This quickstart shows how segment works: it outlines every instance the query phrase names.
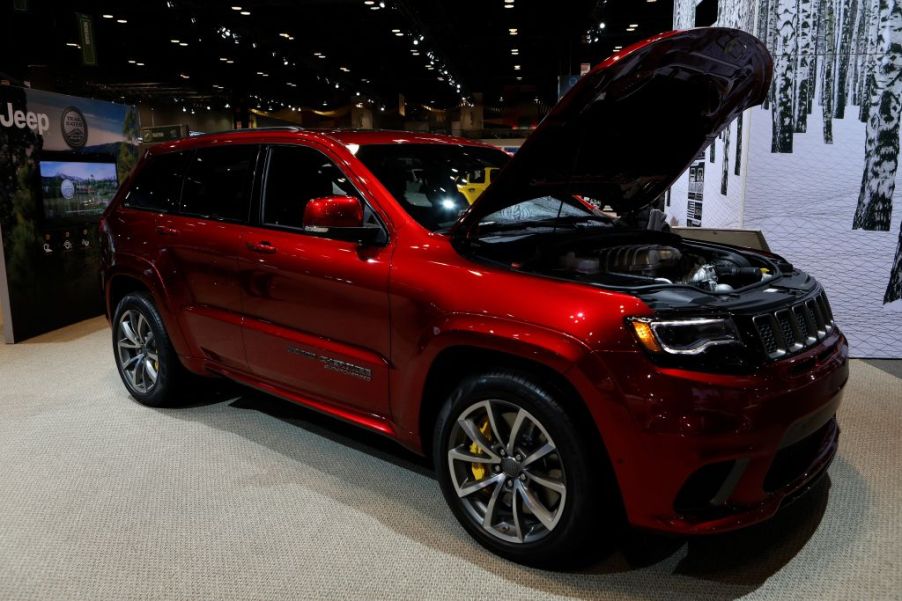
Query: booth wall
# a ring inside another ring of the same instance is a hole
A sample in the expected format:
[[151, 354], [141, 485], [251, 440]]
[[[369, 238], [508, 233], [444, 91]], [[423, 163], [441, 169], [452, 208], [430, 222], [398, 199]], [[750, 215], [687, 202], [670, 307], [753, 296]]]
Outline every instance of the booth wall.
[[97, 226], [101, 212], [136, 162], [137, 155], [135, 143], [139, 127], [137, 113], [133, 107], [12, 86], [0, 86], [0, 255], [0, 305], [4, 309], [3, 332], [6, 342], [15, 342], [102, 313], [103, 305], [99, 279], [99, 240]]
[[[729, 179], [725, 192], [720, 187], [723, 172], [733, 173], [736, 165], [737, 123], [715, 141], [713, 164], [707, 151], [701, 223], [705, 227], [741, 227], [762, 230], [770, 247], [824, 283], [836, 318], [849, 339], [853, 357], [902, 358], [902, 267], [899, 260], [902, 219], [902, 199], [898, 193], [900, 144], [899, 117], [902, 106], [902, 0], [720, 0], [718, 24], [752, 31], [767, 44], [775, 63], [774, 83], [767, 104], [744, 113], [740, 175]], [[672, 223], [687, 225], [689, 178], [688, 172], [672, 187], [668, 212]], [[696, 0], [675, 0], [675, 27], [690, 27]]]

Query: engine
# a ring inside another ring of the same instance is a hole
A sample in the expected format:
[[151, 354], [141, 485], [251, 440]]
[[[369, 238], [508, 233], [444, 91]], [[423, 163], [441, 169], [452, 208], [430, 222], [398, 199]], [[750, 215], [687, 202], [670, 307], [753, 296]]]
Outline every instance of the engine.
[[645, 284], [688, 284], [707, 291], [727, 292], [771, 278], [770, 270], [766, 267], [753, 265], [745, 256], [729, 251], [718, 251], [710, 255], [690, 249], [681, 250], [675, 246], [654, 244], [627, 244], [599, 248], [572, 250], [560, 256], [555, 271], [564, 272], [590, 280], [607, 276], [623, 276], [619, 279], [645, 280]]

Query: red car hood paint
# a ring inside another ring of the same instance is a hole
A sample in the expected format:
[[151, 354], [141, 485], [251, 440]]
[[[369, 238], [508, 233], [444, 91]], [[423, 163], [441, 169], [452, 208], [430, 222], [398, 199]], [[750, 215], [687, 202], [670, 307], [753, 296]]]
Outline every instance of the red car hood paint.
[[764, 101], [772, 78], [772, 60], [763, 43], [749, 33], [727, 28], [700, 28], [659, 34], [608, 58], [583, 77], [555, 106], [490, 185], [454, 226], [453, 233], [467, 236], [486, 215], [531, 198], [555, 194], [575, 194], [596, 198], [621, 213], [642, 208], [663, 193], [715, 136], [745, 109]]

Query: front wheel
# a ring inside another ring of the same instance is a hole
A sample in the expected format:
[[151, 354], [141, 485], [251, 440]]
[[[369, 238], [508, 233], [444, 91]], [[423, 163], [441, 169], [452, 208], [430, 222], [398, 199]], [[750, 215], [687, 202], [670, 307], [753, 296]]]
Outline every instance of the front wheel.
[[459, 521], [477, 541], [495, 553], [521, 563], [544, 566], [572, 564], [587, 558], [588, 545], [604, 546], [596, 538], [599, 525], [606, 521], [606, 506], [598, 483], [606, 480], [585, 436], [561, 403], [559, 393], [537, 381], [514, 372], [501, 371], [468, 378], [454, 391], [439, 416], [434, 439], [434, 454], [436, 469], [445, 497]]

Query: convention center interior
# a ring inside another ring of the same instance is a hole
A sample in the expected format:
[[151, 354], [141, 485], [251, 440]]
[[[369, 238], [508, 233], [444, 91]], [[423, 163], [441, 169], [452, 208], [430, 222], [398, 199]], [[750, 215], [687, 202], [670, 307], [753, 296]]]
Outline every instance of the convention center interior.
[[902, 599], [902, 196], [899, 192], [902, 113], [902, 0], [145, 0], [2, 0], [0, 23], [0, 600], [399, 600]]

